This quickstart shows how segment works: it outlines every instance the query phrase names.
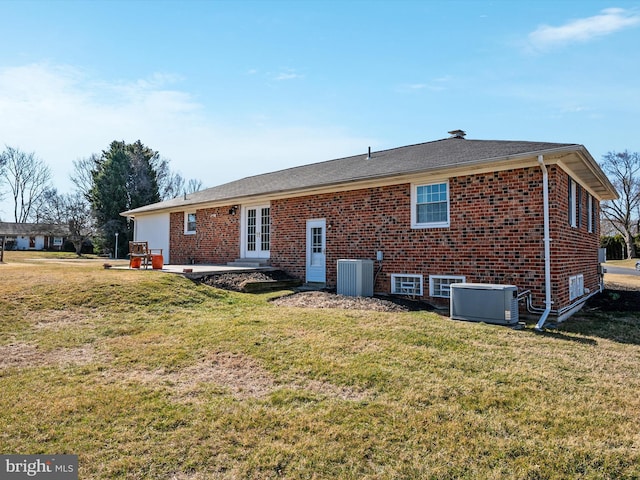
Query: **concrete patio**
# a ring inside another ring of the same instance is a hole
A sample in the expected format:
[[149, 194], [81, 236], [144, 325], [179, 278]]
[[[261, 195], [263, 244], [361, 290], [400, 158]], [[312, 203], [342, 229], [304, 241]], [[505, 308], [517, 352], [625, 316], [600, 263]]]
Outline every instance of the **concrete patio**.
[[[151, 265], [145, 270], [183, 275], [189, 278], [199, 278], [208, 275], [226, 273], [237, 273], [257, 271], [268, 271], [277, 270], [272, 267], [265, 266], [261, 267], [236, 266], [209, 264], [197, 264], [181, 265], [167, 264], [161, 269], [152, 269]], [[121, 269], [140, 270], [144, 272], [145, 268], [135, 269], [129, 268], [128, 262], [124, 265], [118, 265], [111, 268]]]

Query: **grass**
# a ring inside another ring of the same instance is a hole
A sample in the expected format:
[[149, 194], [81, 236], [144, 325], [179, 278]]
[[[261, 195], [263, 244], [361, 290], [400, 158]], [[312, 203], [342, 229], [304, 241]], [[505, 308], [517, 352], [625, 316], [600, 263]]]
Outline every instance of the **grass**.
[[0, 265], [3, 282], [0, 298], [0, 446], [2, 453], [78, 453], [81, 478], [270, 479], [524, 478], [566, 479], [636, 478], [640, 477], [640, 375], [640, 312], [626, 312], [609, 317], [597, 312], [583, 312], [552, 332], [543, 335], [482, 324], [453, 321], [430, 312], [392, 313], [274, 307], [268, 302], [269, 296], [232, 293], [193, 283], [179, 276], [149, 271], [104, 270], [100, 260], [81, 262], [32, 259], [33, 255], [8, 252], [7, 265]]
[[613, 266], [631, 268], [635, 268], [636, 263], [640, 260], [640, 258], [633, 258], [635, 259], [613, 260], [608, 260], [607, 263], [608, 264]]

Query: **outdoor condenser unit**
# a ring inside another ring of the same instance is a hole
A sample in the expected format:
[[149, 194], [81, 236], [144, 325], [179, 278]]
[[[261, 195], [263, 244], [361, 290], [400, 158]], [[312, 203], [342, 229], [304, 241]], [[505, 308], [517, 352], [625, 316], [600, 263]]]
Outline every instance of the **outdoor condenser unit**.
[[360, 296], [369, 297], [373, 296], [374, 268], [374, 264], [373, 260], [368, 260], [340, 259], [337, 263], [337, 293], [341, 295], [352, 296]]
[[450, 315], [452, 319], [482, 322], [508, 325], [517, 324], [519, 319], [517, 292], [517, 287], [513, 285], [505, 285], [470, 283], [452, 283], [450, 287]]

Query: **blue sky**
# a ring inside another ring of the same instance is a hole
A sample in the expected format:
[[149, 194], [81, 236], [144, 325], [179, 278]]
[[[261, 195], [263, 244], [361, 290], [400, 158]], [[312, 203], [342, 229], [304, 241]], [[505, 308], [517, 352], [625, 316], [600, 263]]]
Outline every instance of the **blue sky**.
[[[61, 192], [71, 192], [72, 161], [105, 150], [112, 140], [141, 141], [162, 154], [185, 178], [199, 178], [208, 187], [253, 174], [360, 153], [445, 138], [448, 130], [464, 129], [470, 138], [582, 143], [598, 161], [607, 151], [639, 151], [640, 85], [640, 1], [506, 1], [266, 1], [0, 1], [4, 45], [0, 49], [0, 147], [7, 145], [34, 153], [51, 165], [55, 185]], [[7, 220], [10, 210], [4, 206], [0, 216]]]

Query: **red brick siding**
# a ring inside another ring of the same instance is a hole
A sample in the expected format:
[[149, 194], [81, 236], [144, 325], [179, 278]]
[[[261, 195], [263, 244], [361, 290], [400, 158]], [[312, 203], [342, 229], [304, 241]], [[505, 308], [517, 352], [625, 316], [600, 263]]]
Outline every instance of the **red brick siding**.
[[191, 263], [191, 259], [196, 257], [196, 238], [195, 234], [185, 234], [185, 212], [170, 213], [170, 234], [169, 245], [171, 262], [175, 264], [186, 264]]
[[240, 213], [230, 214], [231, 206], [196, 210], [196, 234], [184, 234], [184, 212], [172, 213], [170, 219], [170, 239], [171, 261], [176, 264], [188, 263], [192, 260], [196, 263], [205, 263], [224, 264], [235, 259], [240, 256]]
[[551, 272], [554, 309], [561, 308], [569, 304], [569, 277], [580, 274], [584, 274], [584, 287], [592, 292], [599, 288], [598, 262], [599, 232], [598, 230], [599, 206], [598, 202], [594, 200], [594, 232], [588, 233], [588, 207], [587, 203], [588, 193], [583, 187], [580, 201], [581, 205], [581, 217], [577, 227], [571, 227], [569, 223], [569, 200], [568, 196], [569, 180], [569, 175], [558, 167], [550, 167], [550, 189], [551, 259]]
[[[429, 293], [429, 275], [462, 275], [469, 282], [512, 284], [532, 291], [536, 306], [544, 306], [544, 267], [542, 173], [539, 166], [515, 170], [457, 177], [449, 179], [450, 201], [450, 228], [411, 229], [411, 184], [405, 184], [277, 200], [271, 201], [271, 264], [297, 277], [305, 279], [306, 249], [306, 219], [325, 218], [327, 225], [327, 285], [336, 286], [336, 260], [343, 258], [375, 258], [378, 250], [385, 254], [374, 290], [390, 293], [391, 274], [423, 274], [425, 298]], [[555, 310], [569, 304], [568, 277], [582, 273], [587, 287], [592, 291], [598, 287], [597, 263], [598, 233], [587, 233], [587, 194], [583, 188], [581, 228], [571, 228], [568, 223], [568, 176], [558, 166], [549, 166], [553, 301]], [[171, 214], [171, 251], [173, 263], [182, 263], [193, 257], [197, 262], [225, 263], [240, 256], [240, 214], [230, 216], [228, 207], [197, 210], [197, 235], [184, 235], [184, 213]], [[435, 303], [447, 302], [442, 299], [429, 299]]]
[[304, 279], [305, 265], [305, 218], [327, 218], [327, 283], [333, 287], [336, 282], [336, 261], [341, 258], [375, 258], [378, 250], [384, 251], [384, 260], [375, 287], [376, 291], [390, 292], [391, 274], [423, 274], [425, 295], [428, 296], [428, 275], [464, 275], [468, 282], [511, 283], [533, 289], [540, 296], [544, 280], [542, 238], [542, 198], [531, 190], [540, 181], [540, 169], [533, 169], [459, 177], [450, 180], [451, 219], [449, 228], [411, 229], [411, 186], [407, 184], [284, 200], [272, 202], [272, 221], [275, 226], [271, 262]]
[[[327, 218], [327, 284], [334, 287], [336, 282], [336, 261], [341, 258], [375, 258], [378, 250], [384, 251], [384, 260], [375, 287], [376, 291], [390, 292], [391, 274], [423, 274], [425, 294], [428, 298], [428, 275], [463, 275], [468, 282], [513, 284], [532, 291], [535, 303], [542, 307], [544, 298], [544, 268], [542, 174], [537, 167], [449, 179], [451, 214], [449, 228], [412, 229], [410, 224], [411, 186], [407, 184], [282, 200], [272, 202], [273, 241], [272, 246], [272, 263], [301, 278], [305, 276], [305, 220], [313, 218]], [[568, 224], [568, 186], [566, 173], [556, 167], [550, 167], [550, 229], [552, 241], [552, 279], [554, 308], [568, 305], [568, 277], [582, 272], [585, 279], [585, 286], [593, 291], [598, 287], [597, 264], [598, 233], [587, 233], [587, 194], [582, 190], [582, 227], [572, 229]], [[598, 218], [597, 205], [594, 201], [594, 218]], [[430, 299], [437, 304], [441, 299]]]

